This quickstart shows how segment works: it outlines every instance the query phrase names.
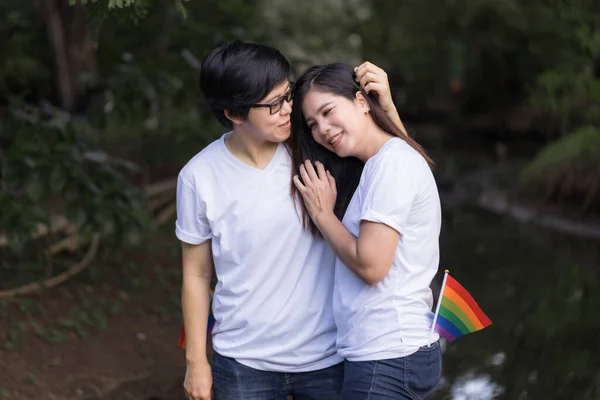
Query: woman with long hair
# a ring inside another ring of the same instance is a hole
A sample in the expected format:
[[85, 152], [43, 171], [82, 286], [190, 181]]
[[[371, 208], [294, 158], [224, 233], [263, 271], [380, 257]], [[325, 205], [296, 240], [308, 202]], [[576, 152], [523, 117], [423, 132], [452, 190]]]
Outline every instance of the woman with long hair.
[[329, 242], [337, 255], [334, 283], [334, 316], [337, 327], [337, 353], [345, 359], [342, 398], [346, 400], [365, 399], [425, 399], [432, 394], [441, 376], [441, 354], [436, 333], [431, 330], [433, 298], [430, 284], [438, 269], [441, 208], [436, 183], [431, 170], [433, 163], [422, 147], [409, 137], [401, 125], [389, 118], [373, 92], [367, 93], [350, 67], [340, 63], [309, 68], [295, 84], [290, 145], [293, 156], [293, 191], [303, 199], [302, 213], [305, 227]]

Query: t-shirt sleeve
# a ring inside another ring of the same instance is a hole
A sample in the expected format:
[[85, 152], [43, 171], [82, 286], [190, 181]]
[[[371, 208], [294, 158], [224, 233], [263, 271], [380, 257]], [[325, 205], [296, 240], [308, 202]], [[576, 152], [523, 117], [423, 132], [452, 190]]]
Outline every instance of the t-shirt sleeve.
[[368, 169], [364, 177], [365, 187], [361, 212], [361, 220], [370, 221], [385, 224], [396, 230], [401, 234], [407, 225], [412, 206], [418, 192], [418, 181], [414, 169], [400, 159], [389, 158], [383, 159], [377, 164]]
[[204, 204], [200, 199], [195, 189], [180, 177], [178, 179], [176, 195], [177, 214], [176, 227], [176, 237], [183, 242], [191, 244], [200, 244], [211, 238], [212, 234], [209, 223], [206, 216], [206, 210]]

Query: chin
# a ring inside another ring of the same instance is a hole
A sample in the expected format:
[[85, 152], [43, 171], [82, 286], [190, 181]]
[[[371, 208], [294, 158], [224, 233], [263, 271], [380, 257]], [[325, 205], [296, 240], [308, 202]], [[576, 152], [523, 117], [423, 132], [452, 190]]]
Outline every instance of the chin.
[[349, 157], [350, 155], [346, 148], [342, 147], [340, 148], [335, 148], [330, 151], [334, 152], [337, 155], [342, 158]]
[[291, 132], [286, 133], [288, 134], [280, 135], [278, 137], [278, 142], [283, 142], [287, 140], [291, 135]]
[[281, 143], [287, 140], [290, 136], [291, 132], [286, 132], [288, 133], [276, 133], [268, 136], [267, 140], [278, 143]]

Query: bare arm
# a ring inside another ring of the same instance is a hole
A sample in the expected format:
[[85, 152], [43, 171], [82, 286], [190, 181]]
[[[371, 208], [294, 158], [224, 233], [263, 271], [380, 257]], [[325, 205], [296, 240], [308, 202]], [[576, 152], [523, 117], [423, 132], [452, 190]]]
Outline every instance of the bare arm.
[[333, 212], [321, 213], [315, 217], [315, 223], [325, 238], [330, 244], [340, 260], [368, 285], [374, 285], [381, 281], [388, 273], [391, 266], [399, 238], [399, 233], [392, 228], [384, 224], [367, 221], [361, 222], [358, 238], [354, 237], [342, 224]]
[[186, 353], [187, 369], [184, 387], [191, 399], [210, 399], [212, 388], [212, 375], [210, 366], [206, 355], [207, 327], [210, 299], [210, 288], [213, 266], [213, 261], [211, 247], [211, 239], [199, 245], [193, 245], [182, 242], [183, 281], [182, 288], [182, 307], [184, 323], [186, 334]]

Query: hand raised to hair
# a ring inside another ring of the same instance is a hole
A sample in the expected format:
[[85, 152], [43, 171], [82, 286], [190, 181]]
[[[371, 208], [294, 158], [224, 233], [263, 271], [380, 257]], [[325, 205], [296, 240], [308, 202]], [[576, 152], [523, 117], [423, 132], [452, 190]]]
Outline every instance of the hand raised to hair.
[[366, 93], [373, 91], [377, 94], [378, 101], [384, 111], [388, 112], [390, 110], [395, 107], [393, 103], [390, 87], [387, 74], [384, 70], [375, 65], [370, 62], [366, 61], [354, 69], [357, 81]]
[[401, 131], [406, 135], [406, 130], [403, 124], [393, 101], [387, 74], [384, 70], [378, 67], [370, 62], [366, 61], [354, 69], [357, 81], [366, 93], [370, 93], [372, 91], [376, 93], [379, 104], [388, 116]]

